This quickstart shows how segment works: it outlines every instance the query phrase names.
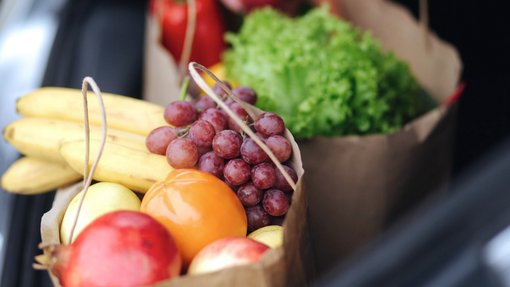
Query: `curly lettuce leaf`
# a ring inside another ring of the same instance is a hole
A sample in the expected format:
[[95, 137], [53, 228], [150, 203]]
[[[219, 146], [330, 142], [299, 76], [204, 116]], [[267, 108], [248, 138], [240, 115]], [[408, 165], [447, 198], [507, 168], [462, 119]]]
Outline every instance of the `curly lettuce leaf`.
[[352, 134], [386, 133], [398, 130], [408, 121], [423, 112], [418, 95], [420, 89], [405, 63], [399, 60], [391, 53], [384, 53], [372, 36], [355, 28], [348, 23], [330, 15], [325, 8], [317, 8], [299, 18], [291, 19], [270, 8], [255, 11], [246, 17], [238, 34], [230, 33], [225, 36], [232, 47], [224, 54], [224, 60], [228, 73], [228, 78], [255, 89], [260, 97], [256, 105], [264, 110], [276, 112], [283, 117], [287, 126], [297, 138], [308, 138], [316, 136], [336, 136]]

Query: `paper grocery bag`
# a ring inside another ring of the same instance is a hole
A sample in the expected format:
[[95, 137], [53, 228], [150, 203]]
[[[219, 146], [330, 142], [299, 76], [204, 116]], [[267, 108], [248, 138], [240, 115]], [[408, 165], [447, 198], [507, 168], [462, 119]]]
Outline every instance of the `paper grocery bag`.
[[175, 287], [205, 286], [212, 287], [235, 286], [258, 287], [283, 286], [306, 286], [313, 277], [314, 272], [311, 254], [308, 226], [307, 199], [304, 187], [303, 176], [304, 172], [299, 148], [288, 130], [284, 136], [291, 141], [293, 153], [290, 165], [296, 172], [299, 178], [296, 189], [293, 194], [291, 205], [284, 222], [284, 239], [283, 246], [278, 248], [269, 250], [259, 263], [231, 268], [208, 274], [189, 276], [183, 276], [163, 282], [156, 286]]
[[427, 194], [445, 188], [449, 178], [452, 158], [452, 147], [455, 118], [455, 106], [448, 105], [447, 101], [457, 88], [461, 70], [461, 63], [455, 49], [425, 29], [403, 8], [388, 1], [372, 0], [337, 0], [343, 16], [355, 25], [371, 32], [381, 43], [384, 48], [395, 52], [398, 57], [408, 62], [413, 73], [420, 84], [438, 103], [437, 107], [408, 124], [401, 131], [387, 135], [380, 134], [363, 136], [351, 136], [332, 138], [321, 137], [299, 142], [305, 168], [310, 210], [310, 224], [315, 262], [319, 275], [344, 259], [381, 233], [392, 219], [407, 207], [418, 202]]
[[[200, 286], [218, 287], [229, 286], [251, 286], [255, 287], [294, 286], [306, 286], [313, 273], [313, 269], [308, 228], [307, 199], [305, 192], [303, 180], [304, 171], [302, 165], [301, 154], [297, 144], [287, 129], [285, 136], [292, 144], [292, 157], [288, 163], [296, 172], [299, 178], [296, 189], [293, 194], [292, 201], [284, 222], [284, 239], [283, 246], [269, 250], [259, 263], [241, 266], [203, 275], [183, 276], [160, 283], [156, 286], [179, 286], [183, 287]], [[52, 207], [41, 219], [42, 245], [60, 244], [60, 226], [66, 209], [73, 197], [81, 191], [83, 184], [79, 183], [57, 191]], [[60, 286], [57, 277], [49, 273], [54, 286]]]
[[[84, 183], [80, 182], [58, 190], [55, 195], [51, 209], [42, 216], [41, 223], [41, 239], [43, 244], [50, 245], [57, 245], [61, 243], [60, 236], [60, 225], [63, 219], [67, 207], [70, 203], [75, 195], [81, 191]], [[49, 272], [48, 273], [53, 284], [56, 287], [60, 286], [58, 278]], [[46, 254], [48, 251], [43, 249]]]
[[[293, 157], [291, 166], [296, 170], [299, 178], [297, 190], [293, 194], [291, 207], [288, 212], [284, 224], [284, 247], [269, 251], [260, 264], [256, 264], [224, 270], [214, 273], [197, 276], [186, 276], [164, 282], [157, 286], [260, 286], [306, 286], [313, 277], [314, 272], [308, 223], [308, 205], [303, 182], [303, 170], [300, 150], [289, 131], [285, 136], [291, 139], [293, 150]], [[160, 43], [161, 30], [156, 19], [153, 15], [147, 15], [144, 69], [144, 99], [164, 106], [174, 100], [178, 100], [179, 94], [177, 65], [171, 56]]]
[[144, 99], [165, 106], [172, 101], [178, 99], [179, 95], [178, 73], [176, 64], [172, 56], [163, 46], [160, 41], [161, 33], [161, 29], [156, 17], [148, 14], [146, 18], [147, 20], [145, 34], [144, 76], [143, 79], [143, 91]]
[[[404, 8], [389, 1], [379, 0], [327, 0], [337, 3], [341, 15], [355, 25], [372, 33], [381, 43], [384, 49], [394, 51], [398, 57], [408, 62], [413, 73], [422, 87], [439, 103], [438, 107], [410, 123], [399, 132], [389, 135], [352, 136], [337, 138], [316, 138], [312, 140], [299, 142], [306, 172], [306, 181], [314, 262], [320, 274], [348, 256], [381, 233], [388, 224], [409, 202], [415, 202], [429, 193], [445, 187], [450, 174], [452, 141], [455, 118], [455, 106], [443, 104], [454, 92], [458, 85], [462, 66], [456, 50], [450, 45], [442, 41], [422, 25]], [[175, 86], [176, 66], [170, 55], [159, 42], [159, 27], [153, 17], [148, 15], [144, 93], [146, 99], [165, 105], [178, 97]], [[236, 285], [244, 286], [245, 282], [235, 281]], [[174, 96], [168, 91], [174, 90]]]

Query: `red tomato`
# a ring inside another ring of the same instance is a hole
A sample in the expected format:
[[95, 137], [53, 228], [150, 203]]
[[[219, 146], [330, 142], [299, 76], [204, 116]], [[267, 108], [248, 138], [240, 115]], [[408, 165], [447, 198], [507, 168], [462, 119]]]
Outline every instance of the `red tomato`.
[[[221, 55], [226, 46], [224, 40], [225, 26], [223, 22], [217, 1], [213, 0], [196, 0], [196, 22], [191, 54], [190, 61], [195, 61], [207, 67], [220, 62]], [[155, 15], [159, 15], [162, 29], [162, 36], [161, 40], [163, 45], [172, 55], [175, 61], [179, 62], [182, 54], [188, 19], [188, 6], [187, 1], [169, 0], [151, 0], [151, 10]]]

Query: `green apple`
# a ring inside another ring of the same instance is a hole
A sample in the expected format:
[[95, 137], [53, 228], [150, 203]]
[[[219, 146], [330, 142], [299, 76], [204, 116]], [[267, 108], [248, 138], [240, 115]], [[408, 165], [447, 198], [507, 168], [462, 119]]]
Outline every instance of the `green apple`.
[[[141, 202], [137, 195], [132, 191], [124, 186], [116, 183], [104, 182], [100, 182], [90, 186], [84, 200], [75, 229], [73, 236], [73, 241], [83, 229], [95, 219], [102, 215], [113, 211], [124, 210], [139, 211]], [[60, 228], [60, 236], [62, 244], [70, 244], [69, 239], [83, 192], [79, 192], [72, 200], [66, 210]]]
[[258, 229], [249, 234], [248, 237], [255, 240], [265, 244], [271, 248], [275, 248], [281, 246], [283, 242], [283, 227], [278, 225], [270, 225]]

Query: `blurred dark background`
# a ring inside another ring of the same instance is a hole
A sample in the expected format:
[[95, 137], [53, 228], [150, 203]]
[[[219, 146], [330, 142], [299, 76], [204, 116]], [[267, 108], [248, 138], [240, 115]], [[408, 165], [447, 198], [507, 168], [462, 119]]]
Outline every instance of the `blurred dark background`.
[[[510, 73], [509, 67], [510, 35], [507, 31], [510, 24], [505, 1], [452, 0], [448, 1], [428, 0], [429, 28], [440, 37], [456, 47], [463, 62], [462, 80], [465, 84], [465, 89], [458, 104], [457, 123], [454, 146], [452, 183], [447, 193], [430, 199], [407, 214], [397, 222], [384, 234], [351, 258], [339, 263], [330, 273], [319, 279], [317, 286], [434, 286], [461, 287], [472, 286], [497, 287], [510, 286], [510, 196], [508, 192], [510, 168]], [[417, 18], [419, 14], [419, 0], [394, 0], [408, 8]]]
[[[101, 91], [112, 92], [132, 97], [140, 98], [142, 93], [143, 53], [145, 26], [145, 16], [148, 1], [144, 0], [42, 0], [15, 2], [3, 7], [11, 8], [13, 14], [18, 13], [20, 19], [38, 18], [42, 13], [49, 19], [58, 23], [51, 50], [47, 56], [46, 67], [42, 74], [41, 86], [56, 86], [80, 88], [83, 77], [89, 75], [100, 80]], [[34, 196], [9, 195], [11, 213], [7, 215], [9, 220], [3, 259], [0, 252], [0, 261], [5, 259], [0, 278], [0, 286], [15, 287], [52, 286], [46, 271], [35, 271], [32, 267], [34, 256], [41, 253], [37, 246], [40, 241], [40, 220], [42, 215], [51, 208], [53, 193]], [[32, 7], [16, 9], [16, 4], [23, 7], [24, 3]], [[16, 23], [18, 27], [24, 23]]]
[[[464, 67], [462, 77], [466, 87], [459, 104], [454, 155], [454, 171], [456, 176], [509, 136], [510, 130], [510, 72], [508, 68], [510, 64], [510, 34], [508, 30], [510, 22], [507, 12], [508, 4], [504, 1], [447, 0], [449, 1], [428, 0], [430, 27], [438, 36], [454, 45], [460, 54]], [[414, 15], [418, 17], [419, 1], [415, 0], [397, 0], [397, 2], [407, 7]]]

